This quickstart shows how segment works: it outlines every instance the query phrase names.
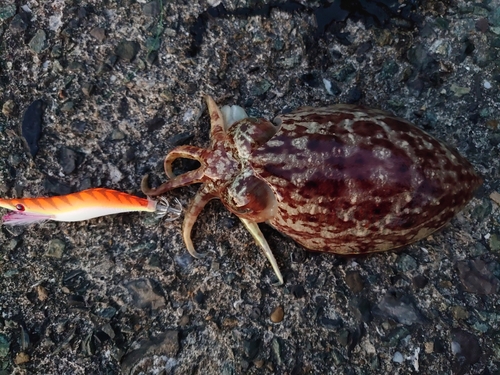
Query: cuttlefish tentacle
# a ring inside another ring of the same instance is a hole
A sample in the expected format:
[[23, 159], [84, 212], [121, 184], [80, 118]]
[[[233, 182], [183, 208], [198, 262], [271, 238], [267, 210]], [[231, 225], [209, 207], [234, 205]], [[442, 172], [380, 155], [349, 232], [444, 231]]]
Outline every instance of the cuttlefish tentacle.
[[218, 107], [213, 98], [207, 95], [205, 98], [207, 104], [211, 122], [210, 138], [211, 142], [211, 147], [213, 150], [213, 146], [218, 143], [225, 140], [227, 138], [226, 129], [226, 125], [224, 121], [224, 117], [221, 111]]
[[150, 197], [158, 196], [164, 194], [169, 191], [176, 188], [186, 186], [195, 183], [202, 183], [203, 181], [204, 173], [203, 169], [199, 168], [198, 169], [191, 171], [176, 177], [176, 178], [167, 181], [158, 187], [154, 188], [149, 187], [148, 179], [149, 175], [144, 176], [141, 182], [141, 189], [144, 194]]
[[204, 169], [205, 165], [204, 161], [206, 156], [207, 150], [193, 146], [185, 145], [177, 147], [169, 153], [166, 157], [164, 161], [164, 166], [165, 172], [170, 179], [172, 179], [176, 177], [172, 170], [172, 165], [175, 160], [179, 158], [191, 159], [200, 162], [201, 166], [200, 168]]
[[[145, 195], [153, 197], [154, 196], [158, 196], [176, 188], [185, 186], [196, 183], [204, 183], [207, 179], [205, 176], [206, 164], [204, 160], [206, 157], [207, 150], [193, 146], [179, 146], [167, 155], [164, 162], [165, 173], [171, 179], [156, 188], [150, 188], [148, 182], [148, 175], [144, 176], [141, 183], [141, 189]], [[172, 170], [172, 163], [178, 158], [185, 158], [199, 161], [201, 165], [196, 170], [190, 171], [179, 176], [175, 176]]]
[[207, 185], [203, 185], [197, 193], [186, 211], [184, 219], [182, 226], [182, 232], [184, 241], [188, 251], [193, 257], [197, 258], [201, 258], [205, 254], [201, 254], [195, 251], [194, 246], [191, 239], [191, 233], [193, 226], [197, 219], [199, 215], [207, 203], [211, 200], [217, 198], [212, 192], [212, 188]]

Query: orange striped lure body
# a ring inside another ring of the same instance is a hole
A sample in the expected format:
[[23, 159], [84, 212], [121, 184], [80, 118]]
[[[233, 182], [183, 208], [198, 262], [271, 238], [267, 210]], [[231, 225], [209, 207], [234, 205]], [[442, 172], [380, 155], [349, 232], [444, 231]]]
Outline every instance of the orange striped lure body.
[[67, 195], [42, 198], [0, 199], [0, 206], [13, 211], [2, 217], [4, 224], [11, 225], [26, 224], [48, 220], [71, 222], [86, 220], [102, 216], [128, 212], [139, 211], [156, 212], [160, 216], [172, 214], [167, 220], [174, 220], [180, 216], [181, 210], [180, 203], [176, 201], [179, 208], [170, 207], [169, 203], [165, 200], [156, 201], [142, 198], [118, 191], [104, 188], [95, 188]]

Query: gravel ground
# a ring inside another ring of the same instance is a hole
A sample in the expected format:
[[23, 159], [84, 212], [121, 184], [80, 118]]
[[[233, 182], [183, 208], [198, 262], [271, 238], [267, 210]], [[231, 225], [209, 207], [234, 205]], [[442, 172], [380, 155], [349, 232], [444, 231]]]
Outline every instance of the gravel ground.
[[[124, 214], [75, 223], [48, 223], [0, 230], [0, 374], [371, 374], [500, 374], [500, 320], [498, 291], [500, 283], [500, 157], [500, 5], [498, 1], [346, 1], [329, 4], [325, 1], [261, 3], [253, 0], [197, 2], [190, 1], [78, 0], [0, 0], [0, 196], [29, 197], [69, 193], [91, 187], [108, 187], [140, 195], [140, 177], [150, 172], [153, 185], [165, 180], [161, 160], [176, 144], [208, 145], [209, 122], [202, 94], [211, 94], [219, 104], [240, 104], [252, 115], [270, 118], [303, 105], [316, 106], [347, 102], [385, 109], [409, 120], [458, 149], [485, 179], [471, 204], [446, 227], [425, 240], [397, 251], [356, 258], [310, 253], [269, 227], [262, 227], [287, 281], [283, 287], [273, 287], [274, 273], [246, 230], [219, 202], [210, 203], [199, 218], [192, 238], [198, 251], [210, 254], [204, 260], [191, 259], [182, 242], [180, 221], [161, 223], [150, 214]], [[198, 188], [194, 186], [172, 192], [185, 207]], [[185, 162], [178, 170], [193, 167]]]

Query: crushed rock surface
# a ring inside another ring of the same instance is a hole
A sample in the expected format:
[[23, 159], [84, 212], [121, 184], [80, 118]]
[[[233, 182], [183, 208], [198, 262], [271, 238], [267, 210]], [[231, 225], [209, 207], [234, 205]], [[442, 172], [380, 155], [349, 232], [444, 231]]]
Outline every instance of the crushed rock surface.
[[[384, 109], [409, 120], [462, 152], [485, 180], [471, 203], [446, 227], [424, 240], [400, 250], [363, 257], [346, 257], [310, 253], [270, 227], [262, 227], [286, 280], [284, 287], [274, 287], [272, 269], [240, 222], [215, 200], [201, 213], [192, 236], [197, 250], [209, 256], [195, 260], [186, 251], [181, 234], [181, 220], [165, 224], [150, 214], [129, 213], [73, 223], [46, 223], [0, 230], [0, 374], [371, 374], [500, 374], [500, 303], [499, 299], [500, 193], [500, 1], [370, 1], [373, 7], [337, 12], [326, 2], [185, 1], [95, 0], [0, 2], [0, 197], [33, 197], [65, 194], [93, 187], [106, 187], [140, 195], [140, 179], [149, 172], [153, 186], [164, 181], [163, 158], [176, 144], [208, 145], [209, 122], [202, 94], [211, 94], [220, 105], [242, 105], [250, 115], [271, 118], [301, 106], [322, 106], [335, 103], [354, 103]], [[25, 143], [22, 122], [29, 106], [42, 99], [41, 138]], [[193, 186], [171, 192], [186, 207], [198, 188]], [[193, 167], [187, 162], [178, 169]]]

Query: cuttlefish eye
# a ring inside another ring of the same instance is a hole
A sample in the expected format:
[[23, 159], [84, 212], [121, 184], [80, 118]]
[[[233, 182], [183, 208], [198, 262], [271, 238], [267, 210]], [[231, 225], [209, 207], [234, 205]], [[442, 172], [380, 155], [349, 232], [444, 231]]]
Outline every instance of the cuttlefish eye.
[[18, 204], [15, 206], [18, 211], [25, 211], [25, 209], [24, 205], [20, 204]]

